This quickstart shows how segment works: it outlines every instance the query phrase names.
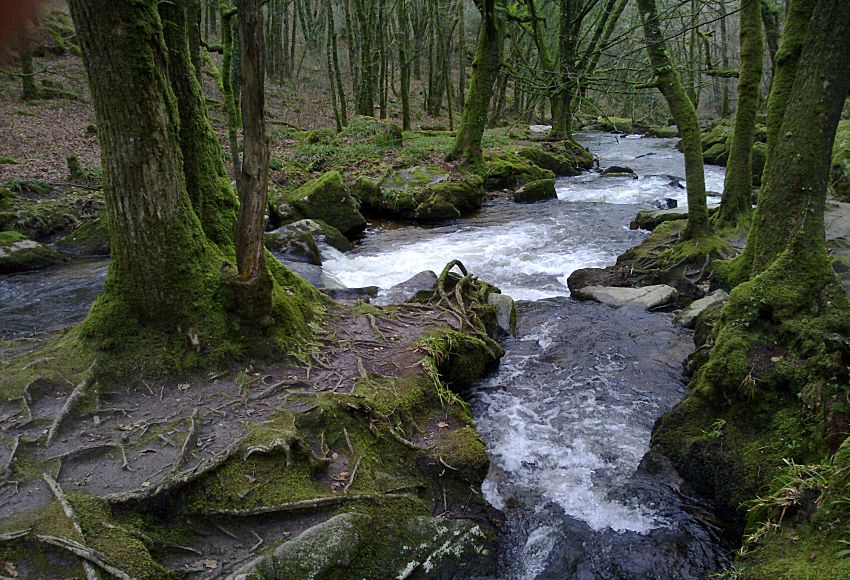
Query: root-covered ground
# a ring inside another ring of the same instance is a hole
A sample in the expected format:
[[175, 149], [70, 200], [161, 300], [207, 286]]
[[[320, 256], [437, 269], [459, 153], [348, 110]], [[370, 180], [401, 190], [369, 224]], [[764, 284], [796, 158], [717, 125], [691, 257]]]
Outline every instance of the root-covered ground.
[[501, 349], [487, 337], [459, 331], [471, 302], [462, 309], [414, 303], [379, 309], [362, 303], [335, 306], [328, 312], [309, 359], [293, 364], [235, 368], [209, 375], [108, 385], [88, 384], [88, 361], [67, 359], [74, 330], [38, 341], [6, 343], [1, 423], [3, 480], [0, 489], [0, 561], [23, 577], [60, 577], [84, 563], [130, 577], [222, 576], [248, 563], [287, 578], [342, 569], [362, 577], [417, 576], [423, 567], [468, 567], [470, 573], [487, 571], [494, 561], [492, 521], [479, 491], [489, 461], [465, 404], [448, 386], [461, 388], [501, 357]]

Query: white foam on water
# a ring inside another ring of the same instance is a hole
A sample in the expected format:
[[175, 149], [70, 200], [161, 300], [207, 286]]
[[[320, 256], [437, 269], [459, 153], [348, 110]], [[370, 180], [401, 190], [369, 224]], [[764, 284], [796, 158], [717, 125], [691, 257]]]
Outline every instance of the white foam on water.
[[425, 269], [439, 273], [449, 260], [458, 259], [473, 273], [493, 284], [515, 299], [531, 300], [570, 295], [565, 280], [575, 269], [591, 266], [603, 266], [613, 262], [618, 252], [612, 243], [606, 246], [592, 244], [580, 245], [566, 239], [572, 233], [570, 224], [554, 219], [538, 220], [526, 219], [510, 223], [480, 228], [466, 228], [445, 234], [378, 248], [367, 248], [362, 251], [346, 253], [326, 252], [324, 266], [324, 271], [349, 288], [375, 285], [381, 288], [387, 288], [404, 281]]

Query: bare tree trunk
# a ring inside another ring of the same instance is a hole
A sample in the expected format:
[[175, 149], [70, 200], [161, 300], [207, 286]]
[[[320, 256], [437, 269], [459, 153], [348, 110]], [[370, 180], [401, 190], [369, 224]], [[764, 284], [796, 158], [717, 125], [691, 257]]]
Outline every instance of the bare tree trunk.
[[[268, 273], [263, 266], [263, 238], [267, 203], [269, 151], [265, 128], [264, 106], [265, 56], [263, 37], [263, 19], [260, 7], [261, 0], [239, 0], [239, 21], [242, 57], [240, 73], [243, 90], [241, 104], [244, 123], [244, 158], [241, 170], [240, 191], [240, 205], [236, 233], [236, 255], [240, 281], [246, 283], [254, 281], [263, 273]], [[264, 285], [267, 294], [257, 298], [268, 302], [269, 313], [271, 308], [271, 280]]]

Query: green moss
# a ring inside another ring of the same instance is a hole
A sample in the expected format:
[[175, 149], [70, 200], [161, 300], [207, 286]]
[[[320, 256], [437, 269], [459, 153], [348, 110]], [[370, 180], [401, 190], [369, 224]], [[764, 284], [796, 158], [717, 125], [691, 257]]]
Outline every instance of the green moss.
[[11, 273], [36, 270], [61, 262], [62, 258], [56, 251], [51, 248], [26, 239], [16, 232], [0, 232], [0, 273]]
[[590, 169], [593, 164], [593, 156], [587, 149], [572, 141], [564, 141], [556, 143], [544, 143], [531, 147], [524, 147], [518, 150], [518, 155], [530, 161], [541, 168], [551, 171], [558, 176], [574, 176], [580, 174], [582, 170]]
[[527, 183], [515, 192], [513, 198], [515, 202], [522, 203], [532, 203], [556, 198], [555, 183], [555, 179], [542, 179], [544, 180], [535, 181]]
[[352, 197], [337, 171], [329, 171], [320, 177], [285, 195], [285, 199], [301, 212], [305, 217], [321, 220], [334, 227], [343, 233], [349, 235], [357, 233], [366, 227], [366, 221], [358, 210], [358, 205]]
[[554, 179], [554, 172], [541, 168], [515, 152], [506, 152], [508, 153], [491, 154], [486, 157], [485, 172], [485, 186], [488, 190], [503, 189], [514, 190], [526, 183], [543, 179]]
[[57, 242], [57, 246], [63, 251], [85, 256], [108, 256], [110, 247], [107, 217], [104, 213], [97, 219], [83, 223], [70, 234]]
[[11, 165], [19, 164], [20, 162], [19, 160], [13, 157], [9, 156], [0, 156], [0, 164], [4, 164]]
[[443, 328], [431, 332], [421, 338], [419, 342], [422, 348], [430, 354], [440, 374], [451, 388], [458, 390], [471, 386], [479, 378], [483, 376], [488, 368], [502, 357], [504, 352], [498, 344], [492, 342], [488, 343], [481, 338], [449, 329]]
[[630, 118], [605, 116], [603, 117], [599, 117], [593, 125], [596, 129], [604, 131], [614, 131], [626, 133], [631, 133], [633, 130], [633, 120]]
[[756, 580], [760, 579], [803, 580], [823, 578], [850, 578], [850, 558], [839, 555], [847, 549], [847, 542], [850, 537], [850, 530], [847, 525], [839, 523], [834, 527], [824, 524], [803, 523], [803, 524], [782, 525], [779, 529], [772, 531], [759, 542], [756, 548], [745, 556], [737, 559], [736, 566], [740, 578]]
[[850, 120], [844, 120], [839, 123], [833, 148], [830, 187], [835, 197], [843, 201], [850, 201]]
[[814, 427], [803, 412], [796, 397], [785, 394], [775, 394], [760, 397], [744, 405], [728, 407], [714, 405], [697, 393], [689, 396], [658, 422], [651, 445], [671, 459], [679, 472], [695, 490], [716, 502], [724, 516], [737, 523], [742, 531], [745, 510], [740, 506], [766, 490], [776, 474], [785, 466], [785, 458], [804, 463], [822, 456], [823, 446], [818, 443]]
[[17, 232], [13, 231], [4, 231], [0, 233], [0, 246], [8, 246], [16, 242], [21, 241], [27, 239], [23, 235]]
[[718, 143], [704, 150], [703, 155], [705, 163], [716, 165], [725, 165], [728, 157], [728, 146], [724, 143]]
[[477, 431], [471, 427], [464, 427], [459, 429], [441, 432], [437, 437], [437, 446], [434, 452], [442, 461], [461, 472], [461, 476], [473, 482], [483, 481], [489, 466], [489, 459], [485, 445]]
[[79, 519], [87, 544], [105, 556], [107, 560], [118, 568], [136, 578], [152, 580], [178, 578], [179, 574], [157, 563], [151, 555], [149, 548], [138, 536], [132, 534], [132, 529], [115, 525], [109, 503], [84, 494], [75, 493], [68, 496]]

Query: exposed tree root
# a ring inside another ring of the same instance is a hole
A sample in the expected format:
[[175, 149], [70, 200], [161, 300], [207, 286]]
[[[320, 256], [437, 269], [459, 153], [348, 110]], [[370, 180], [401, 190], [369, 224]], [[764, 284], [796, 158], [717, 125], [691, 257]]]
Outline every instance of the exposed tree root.
[[199, 413], [198, 408], [195, 408], [190, 419], [190, 429], [185, 438], [179, 454], [167, 476], [165, 477], [169, 478], [178, 471], [185, 461], [196, 441], [198, 436], [197, 421]]
[[20, 436], [16, 435], [13, 442], [8, 459], [4, 463], [3, 468], [1, 473], [0, 471], [0, 480], [7, 481], [11, 474], [11, 470], [19, 444], [20, 440]]
[[354, 501], [371, 501], [387, 499], [395, 499], [410, 498], [408, 494], [364, 494], [360, 495], [337, 495], [273, 505], [241, 510], [237, 509], [224, 509], [206, 510], [200, 513], [206, 516], [224, 516], [246, 517], [274, 513], [282, 513], [328, 507]]
[[62, 408], [56, 416], [49, 429], [47, 435], [46, 445], [50, 446], [53, 442], [63, 421], [70, 413], [77, 402], [85, 393], [91, 382], [92, 376], [92, 370], [94, 363], [93, 363], [85, 373], [83, 378], [66, 400]]
[[[61, 506], [64, 513], [73, 526], [75, 530], [79, 535], [81, 539], [85, 539], [79, 520], [57, 481], [47, 473], [43, 473], [43, 478]], [[98, 575], [89, 561], [84, 560], [83, 565], [87, 580], [98, 580]], [[81, 544], [80, 546], [87, 549], [87, 547]]]
[[[76, 555], [85, 561], [84, 565], [88, 566], [95, 565], [115, 578], [122, 580], [134, 580], [134, 578], [108, 562], [104, 556], [95, 550], [71, 539], [47, 535], [36, 535], [36, 539], [44, 543], [58, 547], [70, 552]], [[92, 577], [98, 579], [95, 571]]]

